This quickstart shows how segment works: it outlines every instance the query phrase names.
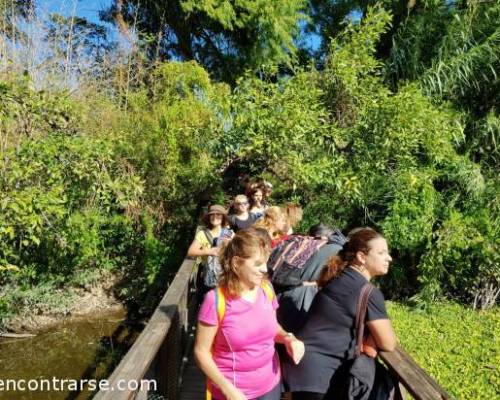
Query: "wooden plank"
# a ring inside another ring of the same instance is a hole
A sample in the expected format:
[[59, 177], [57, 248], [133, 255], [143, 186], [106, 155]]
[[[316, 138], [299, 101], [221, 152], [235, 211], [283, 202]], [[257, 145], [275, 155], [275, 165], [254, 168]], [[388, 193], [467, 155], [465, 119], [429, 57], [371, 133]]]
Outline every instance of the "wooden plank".
[[128, 400], [134, 398], [135, 392], [128, 390], [118, 390], [117, 385], [118, 381], [130, 382], [135, 381], [139, 382], [146, 374], [156, 357], [162, 345], [166, 338], [175, 316], [178, 311], [178, 305], [181, 301], [183, 295], [188, 289], [189, 282], [194, 265], [194, 261], [185, 259], [174, 279], [152, 316], [146, 327], [109, 378], [110, 385], [115, 390], [102, 391], [98, 392], [94, 398], [98, 400]]
[[199, 400], [205, 398], [205, 378], [203, 374], [195, 364], [192, 360], [191, 356], [187, 366], [186, 366], [182, 381], [180, 400]]
[[380, 352], [378, 356], [385, 362], [388, 367], [398, 378], [411, 395], [417, 400], [451, 400], [451, 396], [435, 382], [436, 381], [416, 363], [401, 347], [397, 346], [394, 352]]

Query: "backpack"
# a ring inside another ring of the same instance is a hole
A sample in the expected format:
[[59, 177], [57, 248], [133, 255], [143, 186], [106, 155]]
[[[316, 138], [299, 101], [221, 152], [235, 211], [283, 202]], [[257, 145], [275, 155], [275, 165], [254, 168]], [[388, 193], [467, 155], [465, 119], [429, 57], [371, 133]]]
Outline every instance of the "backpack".
[[325, 240], [319, 240], [309, 236], [298, 235], [294, 235], [280, 246], [271, 257], [268, 263], [268, 268], [273, 271], [272, 278], [272, 283], [281, 286], [297, 286], [302, 283], [301, 276], [303, 268], [312, 255], [328, 242]]
[[[217, 286], [215, 289], [215, 302], [217, 315], [217, 319], [220, 326], [225, 314], [226, 308], [226, 297], [224, 291], [221, 287]], [[268, 300], [272, 302], [275, 296], [274, 292], [271, 285], [268, 281], [262, 281], [261, 287], [264, 291]], [[212, 385], [211, 381], [207, 378], [206, 391], [206, 400], [212, 400]]]
[[[219, 276], [222, 271], [218, 256], [207, 256], [207, 263], [204, 267], [203, 274], [203, 282], [205, 286], [209, 288], [213, 288], [217, 286]], [[212, 247], [216, 247], [220, 245], [223, 240], [231, 237], [231, 231], [223, 227], [220, 234], [218, 238], [213, 238], [210, 232], [206, 229], [203, 229], [209, 243], [211, 243]]]

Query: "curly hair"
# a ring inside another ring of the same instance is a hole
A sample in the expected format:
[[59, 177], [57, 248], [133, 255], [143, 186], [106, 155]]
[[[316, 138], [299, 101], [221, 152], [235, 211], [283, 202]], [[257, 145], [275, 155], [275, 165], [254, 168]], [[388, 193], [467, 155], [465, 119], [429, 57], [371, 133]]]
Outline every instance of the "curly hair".
[[239, 295], [242, 290], [235, 258], [236, 257], [247, 259], [257, 254], [264, 256], [267, 260], [271, 251], [269, 241], [256, 229], [251, 228], [239, 230], [231, 240], [223, 244], [219, 258], [222, 270], [219, 280], [219, 286], [226, 291], [229, 296], [235, 297]]
[[359, 251], [367, 255], [370, 249], [370, 241], [383, 237], [379, 232], [369, 227], [364, 227], [362, 228], [356, 228], [350, 231], [347, 238], [347, 241], [337, 255], [332, 257], [325, 266], [318, 281], [318, 286], [323, 287], [333, 279], [339, 276], [345, 267], [352, 264], [356, 264], [356, 256]]

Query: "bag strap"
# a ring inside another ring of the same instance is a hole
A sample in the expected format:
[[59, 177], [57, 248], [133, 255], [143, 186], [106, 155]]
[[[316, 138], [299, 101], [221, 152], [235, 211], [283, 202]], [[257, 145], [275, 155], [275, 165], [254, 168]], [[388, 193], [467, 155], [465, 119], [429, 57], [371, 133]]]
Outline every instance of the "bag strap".
[[[224, 291], [221, 287], [217, 286], [215, 289], [215, 303], [218, 323], [220, 324], [224, 317], [226, 309], [226, 297]], [[260, 286], [265, 293], [268, 300], [272, 302], [274, 298], [275, 294], [270, 282], [266, 281], [263, 281]]]
[[273, 301], [275, 295], [274, 291], [270, 282], [266, 280], [261, 283], [261, 286], [265, 293], [269, 301]]
[[373, 287], [370, 283], [366, 283], [361, 289], [357, 304], [356, 311], [356, 315], [355, 330], [356, 340], [355, 357], [359, 357], [361, 353], [362, 346], [364, 333], [365, 321], [366, 316], [369, 297], [373, 289]]
[[204, 228], [202, 229], [208, 242], [209, 242], [211, 247], [213, 247], [213, 243], [214, 239], [211, 233], [208, 228]]
[[[220, 327], [220, 325], [225, 313], [226, 303], [226, 298], [223, 289], [218, 286], [215, 289], [215, 304], [217, 316], [218, 323]], [[205, 395], [206, 400], [212, 400], [213, 396], [212, 395], [213, 388], [212, 387], [212, 382], [207, 377], [206, 384], [206, 397]]]
[[218, 286], [217, 286], [215, 290], [215, 301], [217, 317], [219, 326], [224, 316], [226, 307], [226, 300], [224, 292], [222, 288]]

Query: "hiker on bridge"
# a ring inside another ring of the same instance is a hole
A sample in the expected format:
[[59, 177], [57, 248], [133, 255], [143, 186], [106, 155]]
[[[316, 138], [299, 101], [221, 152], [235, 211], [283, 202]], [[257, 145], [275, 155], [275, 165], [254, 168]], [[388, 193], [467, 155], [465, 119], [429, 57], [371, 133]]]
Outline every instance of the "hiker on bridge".
[[197, 281], [198, 291], [201, 299], [206, 292], [217, 285], [218, 277], [220, 273], [220, 266], [218, 258], [220, 248], [223, 242], [230, 239], [234, 233], [229, 227], [228, 219], [226, 209], [220, 205], [211, 205], [207, 213], [202, 218], [203, 226], [196, 234], [187, 252], [187, 257], [201, 257], [200, 264], [201, 269]]
[[287, 222], [286, 236], [281, 239], [285, 240], [294, 233], [294, 229], [299, 225], [302, 219], [303, 215], [303, 210], [301, 206], [295, 203], [289, 202], [284, 205], [283, 209]]
[[218, 287], [207, 294], [199, 312], [197, 332], [194, 353], [200, 367], [208, 379], [207, 390], [212, 399], [246, 400], [279, 400], [281, 396], [281, 376], [279, 359], [275, 350], [275, 343], [283, 343], [293, 363], [298, 363], [304, 354], [304, 344], [288, 333], [277, 323], [276, 312], [278, 305], [272, 286], [266, 278], [267, 270], [267, 261], [270, 251], [268, 239], [254, 228], [238, 231], [231, 241], [223, 246], [220, 257], [222, 269]]
[[358, 306], [358, 299], [365, 285], [371, 290], [368, 300], [365, 322], [369, 333], [368, 339], [363, 343], [363, 351], [374, 358], [373, 347], [381, 350], [392, 351], [396, 344], [396, 337], [387, 314], [382, 293], [368, 283], [372, 278], [386, 274], [392, 259], [388, 251], [387, 243], [381, 234], [370, 228], [362, 228], [352, 231], [340, 252], [329, 261], [318, 283], [322, 288], [316, 296], [309, 311], [307, 320], [296, 336], [304, 341], [307, 350], [299, 366], [284, 359], [284, 377], [293, 395], [293, 400], [315, 400], [335, 398], [344, 390], [352, 360], [356, 343], [354, 329]]
[[331, 257], [337, 254], [347, 239], [339, 230], [321, 223], [311, 227], [307, 235], [294, 235], [274, 249], [268, 262], [268, 267], [271, 271], [272, 283], [277, 295], [278, 301], [280, 306], [277, 313], [280, 324], [288, 331], [296, 333], [304, 323], [313, 300], [318, 291], [317, 281], [319, 280], [323, 268]]
[[239, 231], [241, 229], [247, 229], [251, 227], [259, 218], [257, 215], [249, 212], [249, 202], [247, 196], [241, 194], [234, 197], [233, 207], [234, 213], [229, 215], [229, 221], [231, 229], [235, 232]]
[[259, 219], [253, 227], [265, 229], [268, 233], [269, 237], [271, 241], [271, 248], [276, 247], [283, 239], [283, 237], [288, 229], [288, 222], [285, 214], [281, 208], [277, 206], [270, 206], [265, 212], [263, 218]]
[[258, 218], [262, 217], [267, 208], [263, 203], [263, 192], [260, 186], [251, 186], [251, 188], [247, 191], [246, 195], [250, 201], [250, 207], [249, 212], [253, 214]]

